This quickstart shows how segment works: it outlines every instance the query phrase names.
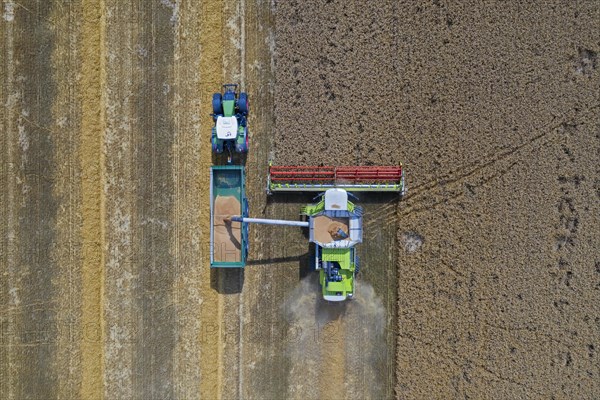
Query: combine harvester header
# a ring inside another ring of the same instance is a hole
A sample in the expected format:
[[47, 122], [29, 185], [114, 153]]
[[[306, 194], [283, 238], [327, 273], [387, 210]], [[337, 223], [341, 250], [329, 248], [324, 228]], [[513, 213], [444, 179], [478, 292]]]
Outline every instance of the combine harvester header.
[[366, 192], [370, 191], [383, 192], [396, 192], [404, 195], [406, 190], [402, 165], [393, 166], [275, 166], [269, 164], [267, 187], [267, 193], [282, 192], [297, 192], [316, 191], [321, 192], [333, 188], [338, 188], [355, 192]]

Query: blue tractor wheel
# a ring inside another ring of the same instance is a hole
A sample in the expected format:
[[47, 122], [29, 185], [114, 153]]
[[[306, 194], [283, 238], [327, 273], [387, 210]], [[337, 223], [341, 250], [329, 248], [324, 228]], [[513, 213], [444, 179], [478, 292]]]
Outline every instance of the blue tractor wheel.
[[222, 97], [221, 93], [215, 93], [214, 92], [212, 101], [213, 113], [216, 114], [222, 114]]
[[247, 153], [249, 149], [249, 142], [248, 129], [246, 126], [244, 129], [244, 135], [245, 137], [243, 147], [242, 146], [242, 151], [243, 153]]
[[214, 152], [219, 154], [223, 152], [222, 143], [220, 144], [216, 134], [216, 129], [214, 126], [212, 130], [211, 141], [213, 153]]
[[355, 264], [355, 276], [358, 275], [358, 274], [360, 270], [360, 261], [358, 257], [356, 257]]
[[247, 93], [243, 92], [239, 95], [238, 101], [237, 99], [237, 104], [239, 112], [243, 115], [247, 115], [249, 111], [249, 105]]
[[236, 144], [236, 151], [239, 153], [247, 153], [248, 151], [249, 142], [248, 135], [248, 128], [244, 126], [244, 130], [243, 137], [244, 135], [244, 140], [241, 144]]

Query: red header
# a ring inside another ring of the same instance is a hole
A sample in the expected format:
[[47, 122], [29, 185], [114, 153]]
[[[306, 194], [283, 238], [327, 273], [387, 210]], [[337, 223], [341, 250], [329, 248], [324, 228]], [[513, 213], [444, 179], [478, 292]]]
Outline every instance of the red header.
[[271, 181], [276, 182], [312, 181], [317, 182], [338, 182], [342, 181], [353, 182], [389, 182], [387, 181], [399, 182], [402, 177], [402, 166], [342, 166], [338, 167], [328, 166], [271, 166], [269, 170]]

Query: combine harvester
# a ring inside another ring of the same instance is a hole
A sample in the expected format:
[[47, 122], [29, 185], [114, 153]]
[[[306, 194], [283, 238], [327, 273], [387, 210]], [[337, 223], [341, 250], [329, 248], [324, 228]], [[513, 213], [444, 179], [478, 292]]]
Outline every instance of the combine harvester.
[[[363, 237], [362, 224], [363, 209], [348, 200], [348, 191], [371, 192], [394, 192], [403, 194], [405, 190], [403, 170], [401, 166], [384, 167], [319, 167], [275, 166], [269, 165], [267, 193], [284, 192], [307, 192], [311, 191], [324, 192], [316, 196], [319, 202], [302, 207], [301, 214], [306, 216], [307, 221], [294, 221], [248, 218], [247, 202], [241, 190], [240, 207], [222, 207], [218, 210], [212, 205], [217, 203], [211, 201], [211, 223], [213, 231], [232, 232], [235, 238], [223, 246], [223, 241], [218, 243], [222, 250], [236, 241], [239, 245], [239, 257], [236, 264], [222, 264], [214, 258], [213, 249], [218, 247], [211, 241], [211, 266], [244, 266], [247, 253], [248, 223], [296, 226], [309, 228], [309, 241], [316, 244], [315, 257], [315, 269], [320, 271], [320, 282], [324, 299], [330, 301], [341, 301], [352, 298], [355, 292], [355, 277], [359, 269], [359, 260], [355, 250], [355, 245], [362, 242]], [[212, 190], [211, 199], [216, 199], [213, 195], [221, 190], [211, 184]], [[213, 184], [220, 180], [214, 178], [217, 166], [212, 168]], [[230, 216], [225, 215], [231, 210]]]

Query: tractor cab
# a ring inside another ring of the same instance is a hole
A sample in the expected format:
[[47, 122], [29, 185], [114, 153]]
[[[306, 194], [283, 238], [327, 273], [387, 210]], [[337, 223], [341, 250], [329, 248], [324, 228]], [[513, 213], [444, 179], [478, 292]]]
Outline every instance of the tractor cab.
[[238, 131], [238, 122], [235, 116], [226, 117], [222, 116], [218, 116], [216, 123], [216, 132], [217, 138], [222, 140], [235, 139], [237, 135]]

